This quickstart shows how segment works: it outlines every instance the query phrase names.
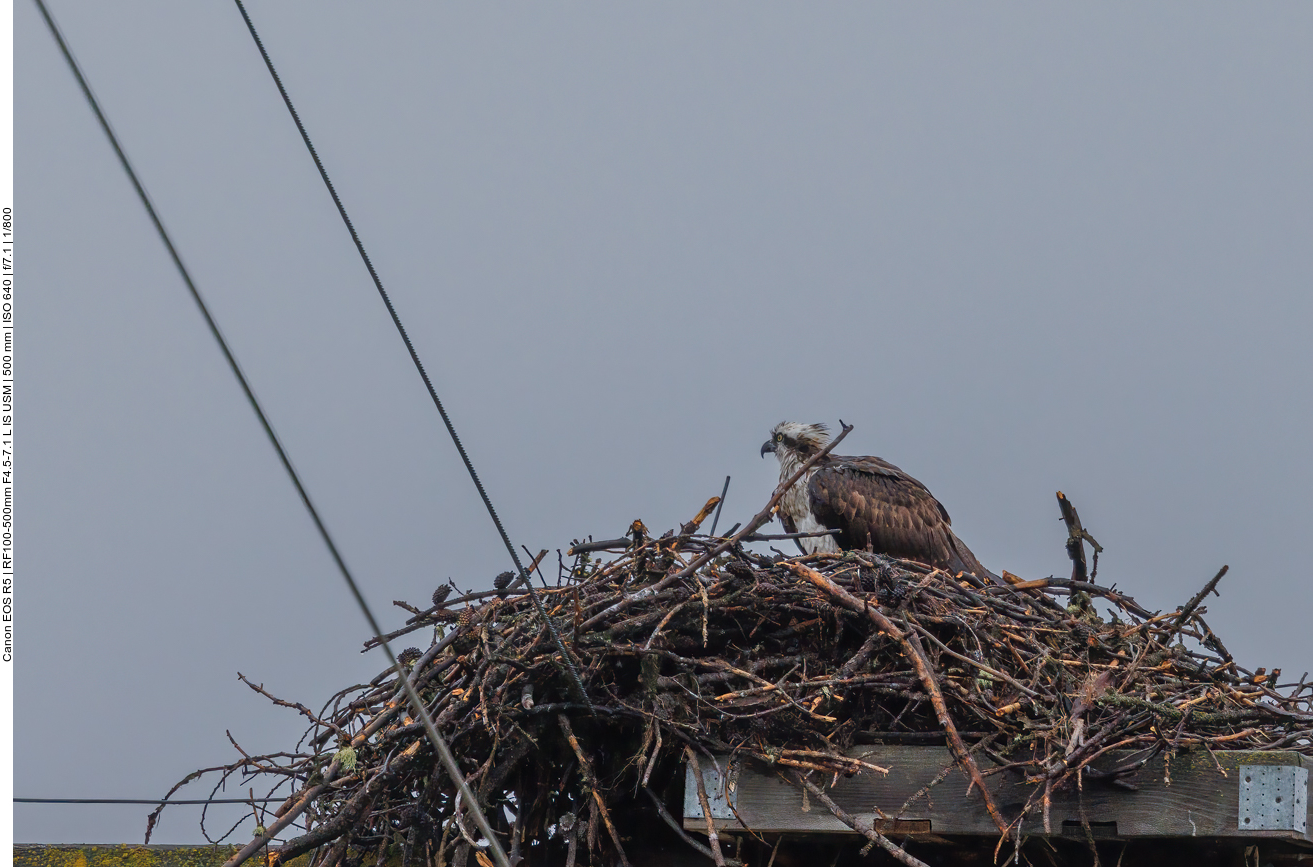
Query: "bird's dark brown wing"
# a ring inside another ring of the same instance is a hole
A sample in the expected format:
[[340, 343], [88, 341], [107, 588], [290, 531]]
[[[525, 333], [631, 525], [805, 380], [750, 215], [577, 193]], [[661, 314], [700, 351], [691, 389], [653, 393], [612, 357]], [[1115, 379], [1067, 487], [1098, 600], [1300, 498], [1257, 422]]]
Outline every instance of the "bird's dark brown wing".
[[951, 525], [951, 518], [946, 510], [930, 493], [925, 485], [896, 466], [878, 457], [870, 456], [831, 456], [826, 466], [832, 469], [882, 477], [891, 481], [906, 484], [909, 488], [918, 490], [933, 503], [944, 523]]
[[[795, 522], [784, 511], [778, 511], [777, 516], [783, 526], [786, 533], [791, 534], [798, 532]], [[807, 553], [800, 539], [793, 539], [794, 542], [800, 553], [805, 554]]]
[[952, 571], [968, 571], [985, 578], [989, 574], [953, 532], [948, 513], [923, 484], [890, 463], [874, 457], [837, 457], [812, 475], [808, 489], [812, 511], [824, 526], [842, 531], [837, 540], [843, 549], [866, 550], [925, 563]]
[[777, 515], [786, 533], [792, 534], [798, 532], [794, 521], [784, 511], [778, 511]]

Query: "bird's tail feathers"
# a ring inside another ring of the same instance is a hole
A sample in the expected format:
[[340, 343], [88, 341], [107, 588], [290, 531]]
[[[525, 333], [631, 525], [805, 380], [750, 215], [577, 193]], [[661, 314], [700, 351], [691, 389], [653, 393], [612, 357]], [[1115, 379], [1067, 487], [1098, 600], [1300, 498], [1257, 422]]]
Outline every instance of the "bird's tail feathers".
[[952, 538], [956, 556], [947, 564], [947, 569], [952, 575], [961, 572], [967, 572], [974, 575], [982, 580], [987, 580], [999, 585], [1007, 585], [1002, 577], [985, 568], [965, 544], [954, 534]]

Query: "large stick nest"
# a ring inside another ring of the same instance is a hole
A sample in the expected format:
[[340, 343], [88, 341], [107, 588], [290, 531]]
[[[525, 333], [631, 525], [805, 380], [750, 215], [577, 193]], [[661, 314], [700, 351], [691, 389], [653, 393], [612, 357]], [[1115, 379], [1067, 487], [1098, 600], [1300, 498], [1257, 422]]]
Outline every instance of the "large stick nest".
[[[727, 755], [768, 766], [816, 793], [835, 775], [862, 771], [843, 751], [857, 742], [947, 743], [970, 776], [1004, 765], [1034, 784], [1028, 811], [1038, 811], [1045, 790], [1112, 782], [1135, 771], [1144, 761], [1097, 772], [1090, 762], [1110, 750], [1133, 750], [1144, 760], [1166, 749], [1288, 749], [1313, 754], [1310, 694], [1275, 684], [1278, 673], [1241, 669], [1200, 617], [1201, 608], [1155, 615], [1121, 593], [1092, 583], [1056, 580], [1005, 587], [867, 553], [825, 554], [788, 559], [732, 547], [690, 575], [686, 565], [724, 539], [670, 534], [661, 539], [642, 538], [611, 560], [578, 555], [537, 591], [570, 653], [564, 659], [523, 587], [446, 598], [442, 588], [425, 610], [399, 603], [414, 615], [393, 635], [433, 633], [431, 644], [401, 653], [403, 666], [450, 745], [505, 849], [530, 863], [626, 863], [625, 839], [679, 824], [686, 762]], [[214, 771], [225, 781], [263, 777], [297, 790], [273, 815], [301, 815], [268, 853], [273, 864], [314, 849], [316, 865], [353, 864], [399, 855], [402, 864], [490, 863], [391, 668], [367, 684], [342, 690], [318, 713], [294, 704], [312, 725], [293, 752], [249, 757]], [[713, 860], [723, 859], [715, 840], [668, 830]], [[586, 702], [573, 685], [572, 666], [587, 693]]]

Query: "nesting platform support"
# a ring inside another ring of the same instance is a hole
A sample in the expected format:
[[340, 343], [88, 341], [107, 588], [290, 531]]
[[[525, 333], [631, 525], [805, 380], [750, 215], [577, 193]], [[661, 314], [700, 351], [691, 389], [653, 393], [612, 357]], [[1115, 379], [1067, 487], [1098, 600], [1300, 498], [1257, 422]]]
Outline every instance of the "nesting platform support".
[[[1118, 778], [1136, 789], [1087, 779], [1083, 791], [1052, 792], [1048, 836], [1085, 837], [1086, 821], [1093, 836], [1101, 839], [1204, 838], [1276, 839], [1313, 846], [1308, 783], [1313, 760], [1292, 751], [1210, 751], [1199, 749], [1153, 758], [1133, 775]], [[998, 831], [983, 806], [978, 792], [968, 792], [969, 779], [945, 747], [877, 745], [854, 747], [846, 754], [889, 769], [888, 775], [868, 770], [836, 781], [828, 793], [846, 812], [886, 833], [902, 837], [979, 835], [997, 838]], [[719, 831], [732, 832], [746, 824], [759, 833], [853, 833], [815, 798], [805, 801], [797, 788], [776, 774], [718, 757], [717, 765], [728, 772], [728, 785], [710, 761], [701, 763], [711, 814]], [[1016, 818], [1037, 788], [1005, 771], [985, 777], [993, 795], [1008, 821]], [[683, 825], [688, 831], [706, 832], [706, 823], [691, 768], [687, 768]], [[1022, 835], [1045, 836], [1039, 797], [1022, 824]], [[1108, 771], [1140, 757], [1110, 753], [1094, 765]], [[818, 785], [832, 780], [816, 773], [812, 778]]]

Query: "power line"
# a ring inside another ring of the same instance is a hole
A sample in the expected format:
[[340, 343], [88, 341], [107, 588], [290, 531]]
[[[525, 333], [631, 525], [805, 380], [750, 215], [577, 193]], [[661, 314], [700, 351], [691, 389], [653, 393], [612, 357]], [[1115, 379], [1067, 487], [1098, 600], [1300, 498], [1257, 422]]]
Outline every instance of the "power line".
[[571, 654], [567, 649], [554, 622], [548, 615], [478, 475], [374, 266], [311, 140], [242, 0], [234, 0], [265, 63], [373, 282], [472, 480], [516, 568], [517, 575], [527, 588], [539, 614], [545, 622], [564, 662], [580, 700], [591, 708], [592, 704], [584, 688]]
[[193, 799], [127, 799], [59, 798], [16, 798], [12, 799], [14, 803], [41, 804], [91, 804], [95, 805], [116, 804], [141, 805], [200, 805], [225, 804], [284, 803], [288, 798]]
[[[355, 600], [384, 650], [442, 762], [467, 805], [480, 831], [486, 838], [499, 867], [510, 867], [509, 862], [450, 751], [406, 673], [397, 660], [379, 625], [269, 421], [169, 235], [57, 25], [43, 0], [34, 0], [68, 65], [112, 146], [170, 256], [278, 456]], [[264, 845], [276, 827], [266, 832], [259, 845]], [[253, 845], [249, 844], [234, 858], [240, 858]], [[295, 815], [290, 811], [283, 816], [289, 823]]]

